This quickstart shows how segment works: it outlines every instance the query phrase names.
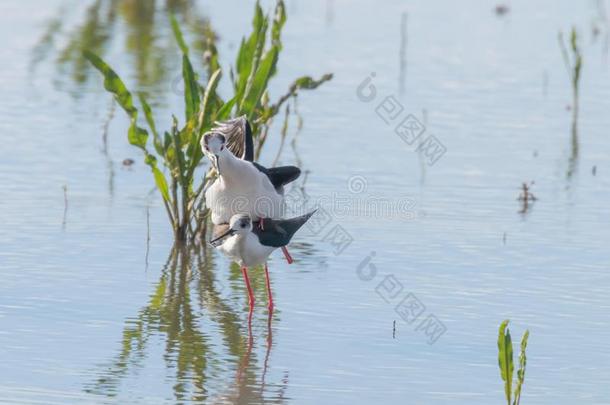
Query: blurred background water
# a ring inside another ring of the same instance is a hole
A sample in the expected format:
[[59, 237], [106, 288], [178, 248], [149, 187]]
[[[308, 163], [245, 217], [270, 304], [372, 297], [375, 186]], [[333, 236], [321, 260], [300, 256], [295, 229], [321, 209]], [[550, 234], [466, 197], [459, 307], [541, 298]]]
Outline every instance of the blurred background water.
[[[148, 170], [137, 151], [126, 143], [127, 119], [103, 89], [101, 77], [84, 62], [79, 52], [88, 47], [103, 55], [132, 88], [149, 93], [159, 124], [169, 129], [171, 113], [181, 113], [180, 57], [167, 20], [170, 11], [183, 23], [194, 52], [204, 53], [206, 37], [216, 37], [223, 67], [233, 63], [239, 42], [248, 32], [254, 3], [239, 2], [110, 0], [106, 1], [8, 0], [0, 3], [0, 88], [0, 270], [0, 403], [378, 403], [502, 403], [504, 397], [497, 364], [497, 326], [510, 317], [514, 340], [531, 330], [523, 404], [610, 404], [609, 258], [610, 137], [610, 92], [607, 1], [509, 1], [507, 14], [497, 15], [494, 2], [287, 0], [288, 17], [273, 95], [281, 95], [297, 75], [335, 73], [332, 81], [298, 99], [304, 125], [294, 148], [286, 147], [280, 163], [299, 163], [308, 173], [304, 189], [313, 200], [321, 200], [330, 221], [320, 232], [302, 231], [294, 240], [295, 263], [289, 267], [278, 252], [272, 256], [271, 271], [277, 309], [270, 320], [266, 314], [263, 272], [253, 271], [258, 304], [249, 330], [246, 297], [239, 270], [217, 253], [172, 251], [172, 236]], [[447, 150], [433, 165], [393, 132], [397, 122], [386, 124], [375, 110], [386, 97], [393, 97], [404, 109], [400, 118], [412, 113]], [[567, 34], [575, 25], [584, 57], [576, 138], [572, 132], [572, 92], [557, 40], [559, 30]], [[402, 300], [415, 298], [426, 308], [418, 319], [405, 321], [395, 310]], [[269, 166], [278, 152], [280, 124], [276, 123], [260, 161]], [[387, 200], [395, 207], [381, 216], [352, 206]], [[375, 100], [363, 102], [356, 89], [374, 72]], [[522, 182], [538, 199], [523, 213], [519, 195]], [[343, 229], [352, 241], [340, 247], [332, 243], [332, 229]], [[434, 337], [421, 324], [432, 314], [442, 327]], [[347, 201], [352, 209], [336, 208], [332, 199]]]

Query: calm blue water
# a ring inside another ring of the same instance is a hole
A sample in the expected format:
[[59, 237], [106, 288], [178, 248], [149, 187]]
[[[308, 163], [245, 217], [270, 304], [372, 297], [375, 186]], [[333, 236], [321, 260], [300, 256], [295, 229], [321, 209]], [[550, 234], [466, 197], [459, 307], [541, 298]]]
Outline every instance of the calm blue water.
[[[71, 40], [80, 39], [94, 1], [4, 1], [0, 6], [0, 89], [0, 270], [0, 404], [131, 403], [333, 403], [493, 404], [504, 400], [497, 362], [497, 327], [509, 317], [514, 341], [530, 329], [524, 404], [610, 404], [609, 271], [610, 125], [610, 66], [604, 44], [610, 32], [597, 2], [510, 1], [510, 12], [499, 19], [491, 2], [359, 1], [287, 1], [288, 16], [278, 74], [271, 87], [272, 97], [280, 96], [296, 76], [334, 72], [334, 80], [298, 98], [304, 125], [295, 151], [287, 145], [280, 162], [299, 163], [308, 173], [305, 190], [312, 200], [321, 201], [329, 221], [319, 233], [303, 230], [291, 249], [296, 262], [290, 266], [275, 252], [270, 263], [277, 310], [268, 320], [262, 271], [253, 271], [258, 306], [248, 329], [247, 299], [239, 271], [216, 252], [172, 252], [172, 237], [159, 196], [152, 192], [151, 177], [138, 152], [126, 143], [127, 118], [118, 109], [108, 125], [108, 155], [102, 152], [102, 135], [112, 102], [97, 74], [78, 66], [78, 56], [61, 56]], [[115, 10], [114, 25], [97, 28], [105, 57], [132, 88], [150, 91], [159, 127], [168, 128], [172, 112], [182, 117], [179, 58], [160, 1], [153, 21], [133, 17], [134, 2], [120, 1], [114, 10], [104, 6], [99, 13]], [[199, 2], [186, 14], [208, 19], [218, 36], [223, 65], [231, 64], [241, 37], [249, 32], [252, 4]], [[393, 132], [398, 121], [386, 124], [375, 109], [390, 96], [403, 108], [396, 121], [412, 113], [447, 150], [433, 165]], [[559, 30], [567, 31], [577, 26], [584, 59], [576, 151], [572, 140], [571, 87], [556, 38]], [[279, 146], [280, 122], [275, 124], [260, 162], [271, 165]], [[518, 198], [522, 182], [530, 183], [537, 200], [524, 215]], [[376, 96], [368, 103], [357, 98], [357, 87], [372, 73]], [[402, 302], [420, 305], [419, 318], [404, 320], [394, 309]], [[37, 46], [54, 18], [62, 23], [52, 42]], [[342, 250], [331, 243], [338, 228], [350, 236]], [[401, 14], [406, 12], [406, 38], [401, 75]], [[152, 47], [132, 41], [151, 31]], [[426, 328], [429, 319], [439, 322], [436, 335]], [[150, 224], [150, 241], [147, 258], [147, 210]], [[126, 157], [137, 161], [131, 168], [121, 164]]]

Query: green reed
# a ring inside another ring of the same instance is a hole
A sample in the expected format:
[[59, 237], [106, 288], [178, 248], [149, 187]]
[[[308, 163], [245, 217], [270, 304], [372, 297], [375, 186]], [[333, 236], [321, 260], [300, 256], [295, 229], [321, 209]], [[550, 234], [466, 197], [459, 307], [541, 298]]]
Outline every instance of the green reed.
[[569, 43], [569, 51], [563, 37], [563, 33], [559, 31], [558, 39], [561, 52], [567, 71], [571, 81], [573, 100], [573, 125], [575, 126], [578, 120], [579, 102], [579, 88], [582, 65], [582, 55], [578, 43], [578, 35], [576, 29], [573, 27], [571, 31]]
[[[277, 73], [276, 67], [282, 48], [281, 35], [286, 19], [284, 1], [278, 0], [273, 16], [265, 15], [259, 3], [256, 3], [252, 31], [249, 36], [242, 39], [236, 59], [235, 66], [229, 69], [233, 96], [226, 99], [216, 92], [224, 71], [218, 61], [218, 51], [212, 43], [204, 55], [207, 83], [200, 84], [201, 76], [194, 70], [189, 49], [176, 19], [172, 17], [171, 24], [175, 38], [182, 52], [182, 75], [185, 89], [184, 94], [185, 112], [183, 125], [175, 115], [171, 129], [161, 132], [156, 126], [152, 110], [143, 93], [138, 93], [139, 109], [135, 106], [134, 97], [114, 70], [93, 52], [85, 51], [85, 57], [104, 75], [104, 87], [112, 94], [131, 120], [128, 132], [128, 141], [144, 153], [144, 161], [151, 168], [155, 184], [161, 195], [176, 241], [195, 241], [205, 231], [206, 223], [204, 189], [211, 176], [198, 176], [196, 171], [203, 158], [200, 143], [202, 135], [212, 127], [215, 121], [225, 120], [233, 116], [246, 116], [251, 124], [255, 145], [256, 156], [258, 157], [267, 138], [270, 125], [284, 103], [297, 97], [301, 89], [314, 89], [332, 78], [332, 74], [327, 74], [316, 80], [309, 76], [302, 76], [295, 80], [284, 95], [272, 103], [268, 91], [269, 80]], [[159, 160], [167, 169], [167, 176], [159, 167]], [[148, 129], [141, 127], [139, 122], [143, 117]]]
[[519, 357], [519, 368], [517, 372], [517, 377], [513, 387], [513, 374], [514, 370], [513, 355], [513, 347], [510, 332], [508, 328], [509, 320], [504, 320], [499, 327], [498, 346], [498, 353], [499, 365], [501, 377], [504, 382], [504, 388], [506, 400], [508, 405], [519, 405], [520, 403], [522, 388], [524, 383], [526, 366], [526, 350], [529, 333], [527, 329], [521, 339], [521, 349]]

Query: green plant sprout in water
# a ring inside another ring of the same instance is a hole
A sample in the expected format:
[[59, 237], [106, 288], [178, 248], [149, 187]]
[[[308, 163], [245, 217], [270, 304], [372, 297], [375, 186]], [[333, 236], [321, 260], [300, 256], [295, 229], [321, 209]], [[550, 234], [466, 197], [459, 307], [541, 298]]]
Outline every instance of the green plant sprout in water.
[[571, 82], [573, 94], [573, 106], [574, 122], [576, 122], [578, 115], [578, 106], [579, 86], [582, 64], [582, 56], [578, 44], [578, 35], [574, 26], [571, 31], [569, 44], [572, 55], [570, 58], [567, 45], [564, 40], [562, 32], [559, 32], [559, 36], [558, 38], [563, 59]]
[[578, 43], [578, 35], [574, 26], [571, 31], [569, 46], [570, 44], [571, 58], [568, 51], [568, 47], [565, 42], [563, 37], [563, 33], [559, 32], [558, 40], [564, 62], [571, 81], [573, 101], [572, 109], [571, 152], [569, 167], [567, 175], [570, 179], [575, 170], [579, 147], [578, 144], [578, 133], [577, 129], [579, 112], [579, 87], [582, 65], [582, 55]]
[[[218, 62], [218, 54], [215, 47], [208, 49], [205, 60], [209, 74], [206, 86], [199, 84], [200, 76], [194, 71], [188, 48], [176, 19], [172, 17], [171, 23], [175, 38], [182, 52], [182, 74], [185, 87], [184, 95], [185, 109], [184, 125], [180, 126], [178, 119], [174, 115], [172, 128], [162, 133], [158, 131], [151, 108], [142, 93], [138, 94], [141, 110], [135, 107], [132, 94], [114, 70], [93, 52], [85, 51], [85, 57], [104, 75], [104, 87], [113, 94], [118, 103], [131, 119], [128, 135], [128, 141], [143, 151], [146, 163], [151, 168], [156, 186], [160, 192], [177, 242], [189, 241], [194, 242], [206, 231], [205, 200], [203, 190], [211, 178], [210, 174], [202, 176], [196, 172], [204, 156], [199, 146], [202, 135], [213, 127], [215, 121], [222, 121], [234, 116], [245, 116], [251, 124], [257, 158], [265, 143], [272, 120], [280, 111], [283, 104], [297, 96], [300, 89], [314, 89], [332, 78], [332, 74], [327, 74], [316, 80], [307, 75], [296, 79], [289, 88], [288, 92], [272, 104], [268, 91], [269, 80], [276, 74], [276, 65], [282, 48], [281, 34], [286, 18], [284, 2], [280, 0], [276, 5], [273, 18], [264, 14], [260, 4], [256, 2], [253, 23], [253, 32], [241, 42], [237, 56], [235, 68], [230, 70], [233, 96], [225, 100], [216, 91], [223, 72]], [[158, 166], [159, 159], [168, 170], [169, 180]], [[140, 111], [142, 112], [148, 129], [139, 126]], [[152, 135], [152, 150], [149, 143], [149, 130]], [[195, 181], [203, 176], [201, 182]]]
[[513, 374], [514, 370], [513, 355], [513, 347], [510, 332], [508, 328], [509, 320], [504, 320], [499, 327], [498, 346], [498, 352], [499, 365], [501, 377], [504, 382], [504, 387], [506, 399], [508, 405], [519, 405], [521, 397], [522, 389], [524, 383], [526, 366], [526, 349], [530, 330], [526, 330], [521, 341], [521, 350], [519, 358], [519, 368], [517, 372], [517, 378], [515, 382], [513, 391]]

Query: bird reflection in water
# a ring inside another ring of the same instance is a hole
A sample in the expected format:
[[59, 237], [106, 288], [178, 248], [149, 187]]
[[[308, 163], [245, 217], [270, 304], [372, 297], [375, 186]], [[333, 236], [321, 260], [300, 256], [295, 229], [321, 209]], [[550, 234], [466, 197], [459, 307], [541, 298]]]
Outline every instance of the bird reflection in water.
[[[156, 361], [150, 355], [157, 350], [159, 339], [164, 343], [163, 360], [167, 369], [174, 374], [170, 379], [175, 401], [204, 401], [208, 403], [284, 403], [289, 374], [284, 371], [280, 382], [269, 383], [267, 375], [273, 342], [272, 326], [274, 321], [279, 321], [278, 311], [266, 313], [263, 319], [257, 317], [257, 313], [247, 313], [233, 307], [232, 303], [244, 296], [241, 283], [232, 283], [227, 295], [215, 275], [214, 257], [206, 246], [199, 249], [179, 247], [173, 248], [150, 300], [135, 316], [125, 321], [119, 353], [108, 363], [97, 366], [94, 372], [96, 379], [85, 386], [85, 392], [108, 397], [122, 397], [121, 387], [130, 386], [146, 366], [147, 360]], [[253, 328], [264, 325], [265, 332], [261, 333], [265, 352], [262, 366], [256, 359], [257, 336], [253, 332]], [[258, 283], [264, 283], [262, 272], [255, 272], [253, 279]]]

